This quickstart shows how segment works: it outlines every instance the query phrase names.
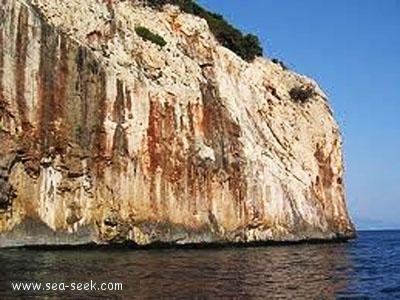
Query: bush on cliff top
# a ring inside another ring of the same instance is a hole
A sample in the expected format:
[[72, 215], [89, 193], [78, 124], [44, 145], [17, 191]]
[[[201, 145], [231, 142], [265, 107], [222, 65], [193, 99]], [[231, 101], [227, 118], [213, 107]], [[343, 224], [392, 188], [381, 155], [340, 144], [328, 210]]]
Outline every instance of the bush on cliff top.
[[166, 45], [166, 41], [159, 35], [152, 32], [147, 28], [142, 26], [139, 26], [135, 27], [135, 32], [140, 36], [146, 40], [148, 40], [162, 47], [163, 47]]
[[250, 34], [245, 35], [226, 21], [221, 15], [210, 12], [200, 6], [192, 0], [147, 0], [147, 4], [151, 7], [156, 8], [160, 8], [166, 4], [171, 4], [179, 6], [182, 11], [188, 13], [204, 18], [207, 22], [210, 29], [218, 41], [224, 46], [228, 48], [247, 61], [253, 61], [255, 57], [263, 55], [263, 49], [257, 36]]
[[303, 103], [305, 103], [311, 99], [315, 94], [315, 92], [313, 88], [311, 87], [295, 86], [297, 87], [293, 87], [289, 92], [289, 94], [292, 100], [296, 102]]

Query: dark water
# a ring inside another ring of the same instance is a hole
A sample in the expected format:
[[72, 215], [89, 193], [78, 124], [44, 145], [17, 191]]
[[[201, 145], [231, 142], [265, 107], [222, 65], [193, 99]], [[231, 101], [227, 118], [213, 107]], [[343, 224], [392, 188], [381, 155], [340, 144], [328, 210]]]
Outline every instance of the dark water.
[[[0, 250], [0, 299], [15, 296], [22, 299], [26, 296], [35, 296], [39, 299], [92, 299], [98, 298], [109, 299], [298, 299], [400, 299], [400, 231], [382, 231], [380, 232], [360, 232], [358, 239], [349, 243], [317, 245], [302, 245], [228, 249], [180, 250], [173, 249], [140, 251], [124, 250], [84, 250], [48, 251], [26, 250]], [[66, 284], [91, 282], [101, 283], [118, 282], [123, 284], [123, 291], [62, 291], [16, 292], [12, 290], [12, 282], [62, 283]]]

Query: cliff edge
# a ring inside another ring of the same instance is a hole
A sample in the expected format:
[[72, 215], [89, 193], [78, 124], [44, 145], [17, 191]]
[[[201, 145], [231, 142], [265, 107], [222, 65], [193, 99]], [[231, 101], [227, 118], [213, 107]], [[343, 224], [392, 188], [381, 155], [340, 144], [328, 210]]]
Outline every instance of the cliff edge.
[[[258, 57], [250, 64], [217, 42], [204, 19], [182, 12], [176, 7], [168, 5], [158, 11], [131, 1], [77, 0], [64, 1], [42, 0], [0, 0], [0, 247], [28, 245], [48, 245], [131, 242], [142, 245], [162, 242], [176, 244], [256, 242], [349, 238], [355, 232], [346, 209], [343, 180], [343, 165], [341, 136], [325, 95], [313, 80], [288, 70], [268, 59]], [[159, 45], [137, 34], [138, 25], [163, 38], [165, 45]]]

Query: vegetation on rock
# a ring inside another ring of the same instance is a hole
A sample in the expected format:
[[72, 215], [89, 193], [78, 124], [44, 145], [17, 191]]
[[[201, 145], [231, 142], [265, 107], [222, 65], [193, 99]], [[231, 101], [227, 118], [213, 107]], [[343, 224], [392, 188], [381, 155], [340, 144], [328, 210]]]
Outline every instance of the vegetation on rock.
[[289, 69], [282, 60], [276, 59], [278, 58], [273, 58], [271, 61], [276, 64], [280, 65], [281, 66], [283, 70], [287, 70]]
[[295, 86], [297, 87], [293, 87], [289, 92], [289, 94], [292, 100], [296, 102], [305, 103], [311, 99], [315, 94], [313, 87], [309, 86], [306, 87], [302, 86]]
[[257, 57], [263, 55], [263, 49], [258, 37], [252, 34], [244, 34], [226, 21], [221, 15], [207, 11], [192, 0], [148, 0], [147, 4], [154, 8], [160, 8], [166, 4], [171, 4], [179, 6], [182, 11], [188, 13], [204, 18], [207, 22], [210, 29], [216, 38], [221, 44], [234, 52], [248, 62], [253, 61]]
[[135, 28], [135, 32], [140, 36], [146, 40], [150, 41], [162, 47], [163, 47], [167, 44], [163, 37], [150, 31], [148, 28], [141, 26], [136, 26]]

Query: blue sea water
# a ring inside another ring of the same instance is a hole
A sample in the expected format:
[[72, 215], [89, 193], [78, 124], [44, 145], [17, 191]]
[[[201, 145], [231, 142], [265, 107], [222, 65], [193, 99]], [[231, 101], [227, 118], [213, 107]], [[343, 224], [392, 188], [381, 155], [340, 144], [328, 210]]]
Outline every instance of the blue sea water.
[[[14, 249], [0, 250], [0, 299], [15, 297], [19, 299], [400, 299], [400, 231], [363, 231], [358, 233], [358, 238], [348, 243], [259, 247], [251, 248], [192, 249], [137, 250], [121, 249], [61, 250], [40, 250]], [[20, 282], [53, 283], [68, 285], [72, 283], [85, 283], [91, 281], [98, 283], [122, 283], [123, 291], [93, 291], [13, 291], [12, 284]]]

